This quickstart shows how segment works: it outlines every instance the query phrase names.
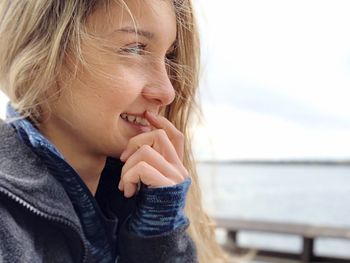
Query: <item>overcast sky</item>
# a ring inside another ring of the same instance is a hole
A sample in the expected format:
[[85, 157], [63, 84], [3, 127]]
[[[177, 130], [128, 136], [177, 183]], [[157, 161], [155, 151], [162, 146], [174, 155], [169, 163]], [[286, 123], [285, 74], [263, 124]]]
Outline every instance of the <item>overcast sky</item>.
[[[203, 74], [201, 86], [201, 99], [206, 121], [196, 129], [195, 141], [197, 159], [267, 159], [304, 158], [339, 159], [350, 158], [350, 108], [348, 103], [350, 92], [350, 1], [346, 0], [242, 0], [238, 1], [232, 0], [195, 0], [201, 29], [203, 64]], [[0, 115], [4, 117], [4, 99], [0, 98]]]
[[[203, 56], [202, 100], [207, 124], [197, 130], [197, 156], [206, 159], [267, 159], [304, 158], [341, 159], [350, 157], [350, 110], [349, 106], [350, 72], [350, 17], [348, 11], [350, 7], [350, 1], [296, 0], [285, 1], [277, 0], [246, 0], [236, 1], [220, 0], [212, 1], [196, 0], [201, 27]], [[211, 151], [206, 150], [209, 143]]]

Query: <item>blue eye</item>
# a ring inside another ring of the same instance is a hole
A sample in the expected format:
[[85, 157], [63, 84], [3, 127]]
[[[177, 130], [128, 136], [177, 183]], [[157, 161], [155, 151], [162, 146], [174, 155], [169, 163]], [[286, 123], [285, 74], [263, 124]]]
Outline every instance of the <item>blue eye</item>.
[[137, 43], [121, 48], [121, 51], [124, 53], [132, 54], [137, 55], [141, 55], [145, 54], [145, 49], [147, 46], [147, 45], [140, 43]]

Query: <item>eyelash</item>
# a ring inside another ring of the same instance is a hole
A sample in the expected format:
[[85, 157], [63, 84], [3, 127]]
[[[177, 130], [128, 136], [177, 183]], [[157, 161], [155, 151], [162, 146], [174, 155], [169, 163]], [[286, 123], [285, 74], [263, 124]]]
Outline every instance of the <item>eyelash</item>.
[[[147, 46], [146, 44], [139, 43], [135, 43], [125, 47], [121, 48], [122, 53], [132, 54], [137, 55], [146, 55], [148, 52], [145, 50]], [[172, 51], [166, 54], [166, 60], [169, 61], [174, 61], [176, 57], [175, 51], [175, 47]]]
[[147, 46], [147, 45], [139, 43], [134, 43], [136, 44], [131, 44], [126, 47], [121, 48], [121, 50], [123, 53], [127, 53], [129, 54], [131, 53], [137, 55], [144, 55], [145, 53], [145, 49]]

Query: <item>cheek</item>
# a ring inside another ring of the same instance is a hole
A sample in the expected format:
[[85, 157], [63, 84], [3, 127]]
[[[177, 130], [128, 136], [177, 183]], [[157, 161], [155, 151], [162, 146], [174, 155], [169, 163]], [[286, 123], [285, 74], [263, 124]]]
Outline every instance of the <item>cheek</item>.
[[103, 57], [101, 59], [106, 63], [94, 63], [95, 67], [85, 71], [80, 75], [80, 79], [85, 83], [84, 87], [80, 86], [78, 91], [80, 98], [92, 107], [98, 109], [98, 111], [109, 115], [109, 113], [114, 114], [123, 112], [135, 106], [131, 105], [139, 100], [146, 82], [146, 72], [147, 66], [128, 60], [116, 60], [112, 63], [107, 58]]
[[107, 101], [111, 101], [118, 104], [116, 106], [122, 105], [127, 106], [140, 98], [143, 89], [145, 85], [146, 81], [140, 73], [140, 71], [132, 70], [128, 69], [128, 70], [119, 71], [114, 74], [107, 87], [105, 87], [103, 96]]
[[100, 122], [108, 122], [112, 121], [122, 113], [133, 108], [138, 103], [140, 94], [139, 89], [135, 88], [137, 85], [130, 82], [120, 82], [112, 86], [100, 88], [98, 94], [93, 95], [86, 103], [86, 107], [89, 108], [89, 112]]

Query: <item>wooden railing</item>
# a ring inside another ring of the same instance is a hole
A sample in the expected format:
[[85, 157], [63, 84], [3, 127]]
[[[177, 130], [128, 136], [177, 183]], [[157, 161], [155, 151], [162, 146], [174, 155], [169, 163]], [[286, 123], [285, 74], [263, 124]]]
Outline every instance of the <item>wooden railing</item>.
[[[300, 224], [280, 223], [263, 221], [243, 220], [228, 218], [222, 218], [216, 217], [215, 219], [218, 228], [226, 229], [228, 234], [228, 242], [225, 247], [233, 251], [234, 252], [238, 250], [247, 249], [257, 249], [257, 255], [285, 259], [290, 259], [297, 260], [304, 263], [315, 262], [342, 263], [350, 263], [350, 259], [316, 256], [314, 253], [314, 239], [322, 237], [350, 240], [350, 228], [319, 226]], [[303, 241], [303, 247], [300, 254], [285, 252], [279, 252], [266, 250], [255, 248], [246, 248], [240, 247], [237, 243], [237, 233], [240, 231], [256, 231], [268, 233], [275, 233], [289, 235], [294, 235], [302, 237]]]

